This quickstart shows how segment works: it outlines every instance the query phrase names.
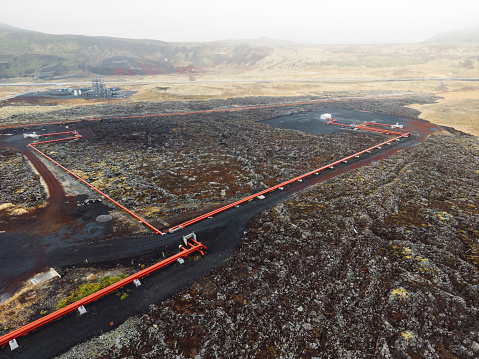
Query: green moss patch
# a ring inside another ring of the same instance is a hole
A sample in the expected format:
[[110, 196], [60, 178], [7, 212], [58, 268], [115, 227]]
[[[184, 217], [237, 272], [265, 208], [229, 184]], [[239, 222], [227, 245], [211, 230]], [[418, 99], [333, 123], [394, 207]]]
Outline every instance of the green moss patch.
[[98, 282], [82, 284], [75, 289], [69, 296], [61, 300], [57, 305], [57, 310], [65, 307], [96, 292], [109, 286], [127, 277], [127, 275], [122, 275], [113, 277], [107, 276], [101, 278]]

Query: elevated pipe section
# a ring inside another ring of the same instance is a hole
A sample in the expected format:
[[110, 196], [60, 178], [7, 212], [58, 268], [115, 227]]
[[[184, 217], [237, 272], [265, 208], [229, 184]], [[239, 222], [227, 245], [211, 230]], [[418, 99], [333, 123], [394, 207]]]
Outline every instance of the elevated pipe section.
[[192, 243], [188, 242], [189, 248], [181, 247], [181, 252], [174, 255], [141, 271], [107, 287], [63, 308], [45, 316], [0, 338], [0, 346], [4, 346], [12, 340], [25, 335], [32, 331], [65, 315], [87, 304], [97, 300], [104, 296], [113, 292], [128, 284], [140, 279], [163, 267], [168, 265], [180, 259], [186, 258], [190, 254], [198, 250], [202, 256], [207, 247], [197, 241], [193, 238], [188, 238]]
[[61, 121], [55, 122], [41, 123], [27, 124], [23, 124], [8, 126], [4, 126], [0, 127], [0, 130], [5, 129], [10, 129], [27, 127], [31, 127], [47, 125], [58, 125], [65, 124], [78, 123], [82, 121], [90, 121], [88, 122], [95, 121], [101, 121], [101, 119], [82, 119], [84, 120], [79, 120]]
[[400, 132], [391, 130], [381, 129], [377, 128], [369, 127], [363, 124], [359, 125], [358, 124], [357, 128], [360, 129], [371, 131], [385, 133], [385, 134], [402, 135], [403, 133], [404, 132]]
[[325, 100], [320, 100], [304, 102], [290, 103], [270, 105], [256, 106], [242, 107], [221, 109], [207, 110], [193, 111], [185, 112], [167, 113], [149, 114], [143, 115], [125, 116], [115, 117], [114, 119], [145, 118], [150, 117], [171, 116], [180, 115], [201, 114], [208, 113], [227, 112], [231, 112], [247, 110], [271, 108], [293, 106], [298, 106], [318, 104], [325, 103], [344, 102], [356, 99], [372, 100], [376, 99], [399, 98], [411, 96], [410, 94], [400, 94], [398, 95], [384, 96], [380, 96], [370, 97], [372, 96], [358, 97], [340, 98]]
[[[77, 139], [83, 137], [75, 132], [71, 133], [75, 133], [75, 137], [71, 137], [53, 140], [38, 142], [29, 145], [30, 149], [31, 148], [42, 156], [56, 165], [80, 181], [85, 184], [90, 188], [98, 193], [106, 199], [113, 203], [143, 224], [154, 231], [157, 234], [161, 235], [165, 234], [137, 215], [95, 187], [68, 169], [57, 162], [35, 147], [37, 145], [68, 140]], [[40, 135], [43, 136], [48, 136], [53, 134], [48, 134], [46, 135]]]
[[[41, 134], [37, 136], [40, 137], [47, 137], [52, 136], [63, 135], [72, 134], [77, 136], [77, 135], [79, 136], [78, 132], [76, 131], [68, 131], [66, 132], [62, 132], [46, 134]], [[78, 137], [80, 138], [82, 136]]]
[[243, 203], [268, 193], [277, 189], [281, 189], [285, 186], [294, 182], [300, 181], [304, 178], [322, 171], [326, 169], [334, 167], [336, 165], [354, 158], [378, 148], [379, 149], [383, 146], [391, 143], [402, 138], [409, 137], [411, 133], [401, 133], [401, 135], [399, 136], [379, 144], [359, 152], [339, 160], [299, 176], [279, 184], [247, 197], [200, 216], [173, 227], [169, 229], [169, 233], [172, 233], [180, 229], [183, 229], [188, 226], [219, 213]]
[[377, 123], [373, 122], [362, 122], [364, 123], [358, 125], [350, 124], [344, 124], [338, 123], [336, 119], [329, 119], [331, 120], [325, 123], [329, 125], [334, 125], [356, 129], [360, 129], [370, 131], [378, 132], [382, 133], [395, 135], [399, 136], [404, 134], [404, 132], [400, 132], [391, 130], [387, 130], [378, 128], [370, 127], [371, 125], [384, 126], [394, 128], [398, 125], [393, 125]]

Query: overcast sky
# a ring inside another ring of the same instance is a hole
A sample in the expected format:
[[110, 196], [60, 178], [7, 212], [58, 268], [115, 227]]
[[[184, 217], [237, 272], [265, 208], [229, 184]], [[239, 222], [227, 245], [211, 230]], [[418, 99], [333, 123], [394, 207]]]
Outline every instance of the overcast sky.
[[336, 0], [327, 1], [315, 0], [240, 0], [236, 1], [214, 0], [11, 0], [5, 0], [0, 7], [0, 22], [17, 27], [49, 33], [95, 35], [131, 38], [144, 38], [175, 42], [190, 42], [232, 39], [253, 39], [265, 37], [304, 43], [333, 44], [420, 42], [437, 33], [458, 28], [479, 26], [479, 1], [467, 0], [442, 1], [438, 0]]

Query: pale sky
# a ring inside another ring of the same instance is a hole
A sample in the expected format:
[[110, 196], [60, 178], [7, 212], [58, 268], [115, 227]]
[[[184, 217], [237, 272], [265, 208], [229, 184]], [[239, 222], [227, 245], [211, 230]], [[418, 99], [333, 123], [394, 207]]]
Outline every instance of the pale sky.
[[479, 1], [469, 0], [444, 1], [438, 0], [333, 0], [329, 1], [311, 0], [240, 0], [236, 1], [212, 0], [19, 0], [5, 0], [0, 7], [0, 23], [31, 30], [55, 34], [73, 34], [161, 40], [171, 42], [191, 42], [233, 39], [254, 39], [265, 37], [302, 43], [330, 44], [405, 43], [422, 41], [438, 33], [459, 28], [479, 26]]

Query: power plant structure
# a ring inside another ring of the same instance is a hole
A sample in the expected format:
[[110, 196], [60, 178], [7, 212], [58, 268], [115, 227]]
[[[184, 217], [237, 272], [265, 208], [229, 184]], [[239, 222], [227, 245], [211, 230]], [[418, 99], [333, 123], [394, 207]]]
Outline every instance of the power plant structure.
[[[106, 83], [102, 81], [101, 76], [99, 75], [95, 75], [92, 80], [92, 84], [91, 87], [75, 88], [67, 87], [56, 90], [32, 93], [31, 96], [35, 96], [35, 95], [48, 97], [53, 96], [59, 96], [67, 98], [81, 97], [94, 98], [125, 98], [130, 96], [136, 92], [132, 91], [123, 91], [121, 87], [112, 87], [108, 88]], [[159, 89], [166, 91], [169, 88], [167, 87]]]
[[97, 97], [108, 97], [110, 96], [110, 92], [107, 88], [105, 83], [101, 81], [101, 77], [97, 74], [92, 81], [92, 96]]
[[87, 88], [75, 89], [67, 88], [59, 90], [60, 92], [64, 92], [67, 94], [75, 96], [88, 97], [113, 98], [123, 98], [128, 95], [119, 87], [115, 87], [107, 88], [106, 84], [102, 81], [100, 75], [96, 75], [92, 80], [92, 88]]

